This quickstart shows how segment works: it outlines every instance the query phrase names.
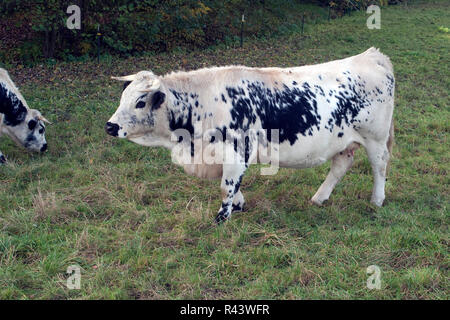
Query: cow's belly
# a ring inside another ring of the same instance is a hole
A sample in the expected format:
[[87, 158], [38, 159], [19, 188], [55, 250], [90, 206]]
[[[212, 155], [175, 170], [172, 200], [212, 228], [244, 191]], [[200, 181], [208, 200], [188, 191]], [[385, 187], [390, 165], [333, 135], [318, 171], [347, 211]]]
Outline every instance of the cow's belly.
[[280, 156], [279, 165], [280, 167], [289, 168], [309, 168], [317, 166], [322, 164], [326, 162], [329, 158], [322, 156], [316, 155], [300, 154], [302, 155], [298, 154], [293, 157]]
[[[300, 135], [293, 145], [286, 141], [279, 145], [278, 153], [279, 165], [281, 167], [294, 168], [308, 168], [320, 165], [331, 159], [336, 154], [344, 150], [353, 142], [359, 142], [359, 136], [350, 133], [351, 129], [347, 129], [347, 138], [340, 138], [336, 137], [336, 133], [331, 133], [328, 131], [321, 130], [320, 132], [315, 132], [313, 136], [304, 136]], [[277, 155], [277, 152], [271, 154], [271, 158]]]

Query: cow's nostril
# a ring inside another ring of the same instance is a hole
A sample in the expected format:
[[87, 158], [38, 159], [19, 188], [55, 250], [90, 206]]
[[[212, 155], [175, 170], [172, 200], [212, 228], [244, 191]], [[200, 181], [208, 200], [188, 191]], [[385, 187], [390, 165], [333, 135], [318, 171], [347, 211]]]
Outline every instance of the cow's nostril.
[[47, 143], [46, 143], [41, 147], [40, 152], [45, 152], [47, 149]]
[[119, 126], [117, 124], [109, 122], [107, 122], [105, 126], [105, 130], [109, 135], [114, 136], [118, 136]]

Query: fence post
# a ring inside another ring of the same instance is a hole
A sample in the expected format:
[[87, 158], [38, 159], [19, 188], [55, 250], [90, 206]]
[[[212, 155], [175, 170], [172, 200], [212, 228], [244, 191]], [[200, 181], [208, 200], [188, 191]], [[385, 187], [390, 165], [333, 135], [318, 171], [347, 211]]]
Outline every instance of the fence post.
[[100, 49], [101, 41], [100, 43], [101, 34], [99, 28], [99, 24], [97, 27], [97, 60], [99, 64], [100, 56]]
[[242, 49], [243, 45], [243, 33], [245, 18], [244, 14], [242, 14], [241, 23], [240, 39], [240, 46]]
[[304, 31], [304, 27], [305, 17], [305, 13], [303, 13], [302, 20], [302, 24], [301, 35], [303, 35]]

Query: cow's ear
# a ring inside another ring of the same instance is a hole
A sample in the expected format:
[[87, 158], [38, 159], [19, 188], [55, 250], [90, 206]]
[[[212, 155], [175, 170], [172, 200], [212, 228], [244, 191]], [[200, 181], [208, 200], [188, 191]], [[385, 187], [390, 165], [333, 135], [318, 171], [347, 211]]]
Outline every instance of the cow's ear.
[[123, 92], [127, 87], [132, 81], [126, 81], [123, 86]]
[[159, 91], [158, 91], [153, 94], [151, 102], [152, 110], [154, 110], [158, 109], [165, 100], [165, 95], [163, 92]]

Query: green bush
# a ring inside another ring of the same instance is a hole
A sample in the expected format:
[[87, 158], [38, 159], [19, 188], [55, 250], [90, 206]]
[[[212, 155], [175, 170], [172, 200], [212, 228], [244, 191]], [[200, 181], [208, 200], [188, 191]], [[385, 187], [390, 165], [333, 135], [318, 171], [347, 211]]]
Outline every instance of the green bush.
[[[2, 54], [12, 61], [36, 61], [43, 58], [72, 59], [84, 56], [97, 54], [97, 33], [98, 27], [101, 35], [101, 53], [128, 55], [146, 51], [168, 51], [181, 47], [188, 49], [208, 46], [220, 43], [237, 43], [241, 32], [241, 15], [245, 14], [244, 36], [260, 37], [269, 36], [275, 33], [287, 34], [299, 29], [301, 18], [305, 12], [305, 1], [297, 0], [230, 0], [226, 1], [212, 0], [74, 0], [4, 0], [0, 6], [0, 19], [11, 25], [15, 22], [28, 21], [17, 25], [17, 32], [27, 34], [20, 47], [16, 46], [16, 39], [11, 39], [10, 46], [6, 40], [6, 50], [11, 50], [13, 54]], [[331, 6], [335, 12], [342, 13], [346, 11], [363, 8], [371, 3], [379, 3], [379, 1], [359, 0], [310, 0], [306, 6], [323, 14], [327, 6]], [[65, 9], [75, 3], [81, 8], [82, 24], [81, 30], [70, 30], [65, 26], [68, 15]], [[8, 33], [3, 37], [0, 33], [0, 38], [8, 38]], [[318, 19], [315, 12], [313, 20]]]

